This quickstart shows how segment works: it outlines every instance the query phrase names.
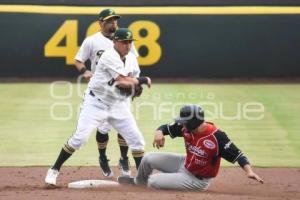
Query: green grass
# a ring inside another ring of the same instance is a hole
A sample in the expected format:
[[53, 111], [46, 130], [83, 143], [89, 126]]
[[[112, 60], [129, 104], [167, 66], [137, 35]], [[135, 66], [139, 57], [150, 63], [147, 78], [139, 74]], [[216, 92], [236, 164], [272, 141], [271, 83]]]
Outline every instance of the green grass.
[[[252, 164], [258, 166], [279, 166], [300, 167], [300, 125], [299, 121], [300, 105], [300, 84], [294, 84], [239, 84], [154, 84], [151, 90], [145, 89], [143, 96], [135, 101], [132, 106], [139, 126], [143, 133], [146, 141], [146, 151], [158, 151], [152, 148], [152, 140], [154, 131], [160, 124], [170, 122], [178, 113], [180, 106], [185, 103], [196, 103], [204, 105], [208, 118], [216, 123], [248, 156]], [[15, 84], [0, 84], [0, 142], [0, 166], [24, 166], [51, 165], [55, 160], [62, 146], [74, 131], [76, 123], [79, 105], [82, 100], [81, 95], [77, 91], [77, 85], [58, 84], [54, 86], [54, 95], [66, 98], [54, 98], [51, 94], [51, 88], [49, 83], [37, 84], [25, 84], [17, 83]], [[98, 165], [98, 153], [96, 147], [95, 134], [91, 135], [89, 142], [78, 151], [67, 161], [66, 165]], [[108, 153], [112, 165], [116, 165], [119, 157], [119, 152], [116, 140], [116, 133], [112, 132], [110, 136], [111, 140], [108, 147]], [[174, 140], [167, 138], [166, 147], [161, 151], [168, 151], [184, 153], [183, 141], [179, 138]], [[245, 113], [243, 106], [250, 102], [260, 103], [264, 109], [261, 113]], [[264, 118], [260, 120], [248, 120], [246, 116], [257, 117], [262, 114]], [[53, 108], [54, 115], [59, 118], [65, 118], [65, 120], [56, 120], [51, 117], [51, 107]], [[231, 119], [226, 119], [235, 117], [241, 107], [241, 115]], [[80, 90], [84, 91], [87, 85], [81, 85]], [[231, 165], [223, 161], [223, 165]]]

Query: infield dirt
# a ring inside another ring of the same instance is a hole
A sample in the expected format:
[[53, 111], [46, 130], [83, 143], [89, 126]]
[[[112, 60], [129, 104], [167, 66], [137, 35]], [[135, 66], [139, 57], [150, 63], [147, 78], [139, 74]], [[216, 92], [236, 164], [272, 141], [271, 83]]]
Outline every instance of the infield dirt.
[[[171, 199], [178, 200], [206, 199], [210, 200], [249, 199], [300, 199], [300, 168], [255, 168], [256, 172], [263, 177], [265, 184], [260, 184], [247, 178], [242, 170], [238, 168], [222, 168], [218, 176], [213, 180], [207, 192], [160, 191], [144, 187], [130, 186], [122, 186], [101, 188], [85, 189], [68, 189], [67, 184], [73, 181], [89, 179], [105, 179], [102, 176], [98, 167], [66, 167], [62, 168], [58, 181], [58, 187], [53, 189], [46, 188], [44, 184], [44, 179], [47, 169], [46, 167], [0, 167], [0, 199], [6, 200], [11, 199], [15, 200], [24, 199], [36, 200], [45, 199], [61, 199], [68, 200], [83, 199], [136, 200], [140, 199], [147, 200], [152, 200], [156, 199], [163, 200], [167, 200]], [[116, 176], [119, 172], [115, 166], [113, 170]]]

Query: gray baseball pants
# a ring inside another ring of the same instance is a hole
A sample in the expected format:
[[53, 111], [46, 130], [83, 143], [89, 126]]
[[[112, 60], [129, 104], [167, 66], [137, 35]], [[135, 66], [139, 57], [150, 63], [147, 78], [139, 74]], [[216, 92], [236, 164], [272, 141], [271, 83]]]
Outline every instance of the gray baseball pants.
[[[200, 179], [196, 177], [188, 171], [184, 167], [185, 156], [173, 153], [166, 153], [156, 152], [154, 153], [149, 153], [144, 156], [140, 165], [138, 171], [137, 175], [134, 180], [137, 185], [146, 185], [153, 188], [158, 189], [188, 190], [196, 190], [203, 191], [207, 189], [210, 183], [211, 178], [204, 178]], [[161, 172], [159, 173], [152, 174], [153, 170], [157, 170]]]

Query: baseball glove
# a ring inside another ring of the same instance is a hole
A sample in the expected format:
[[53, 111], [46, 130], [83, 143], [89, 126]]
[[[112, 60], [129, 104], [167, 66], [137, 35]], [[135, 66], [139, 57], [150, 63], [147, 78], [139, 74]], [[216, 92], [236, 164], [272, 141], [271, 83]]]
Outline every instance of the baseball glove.
[[120, 94], [127, 97], [130, 96], [132, 96], [134, 92], [132, 88], [131, 87], [129, 88], [123, 88], [119, 86], [115, 86], [119, 89]]
[[139, 97], [140, 97], [143, 91], [143, 87], [140, 85], [136, 85], [138, 86], [135, 86], [134, 90], [134, 94], [132, 96], [132, 100], [134, 100], [134, 98]]
[[132, 100], [137, 97], [141, 96], [141, 95], [143, 91], [143, 87], [140, 85], [138, 85], [134, 87], [134, 89], [130, 87], [131, 88], [124, 88], [117, 86], [116, 86], [119, 90], [120, 94], [127, 97], [131, 96], [132, 98]]

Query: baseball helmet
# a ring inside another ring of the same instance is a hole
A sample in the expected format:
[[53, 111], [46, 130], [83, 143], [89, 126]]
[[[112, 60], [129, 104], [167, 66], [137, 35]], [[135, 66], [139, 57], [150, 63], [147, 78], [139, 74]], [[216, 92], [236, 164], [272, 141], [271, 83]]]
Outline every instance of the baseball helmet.
[[184, 125], [187, 129], [187, 130], [191, 132], [204, 122], [204, 111], [200, 106], [196, 105], [184, 105], [180, 110], [180, 116], [175, 119], [175, 122]]

